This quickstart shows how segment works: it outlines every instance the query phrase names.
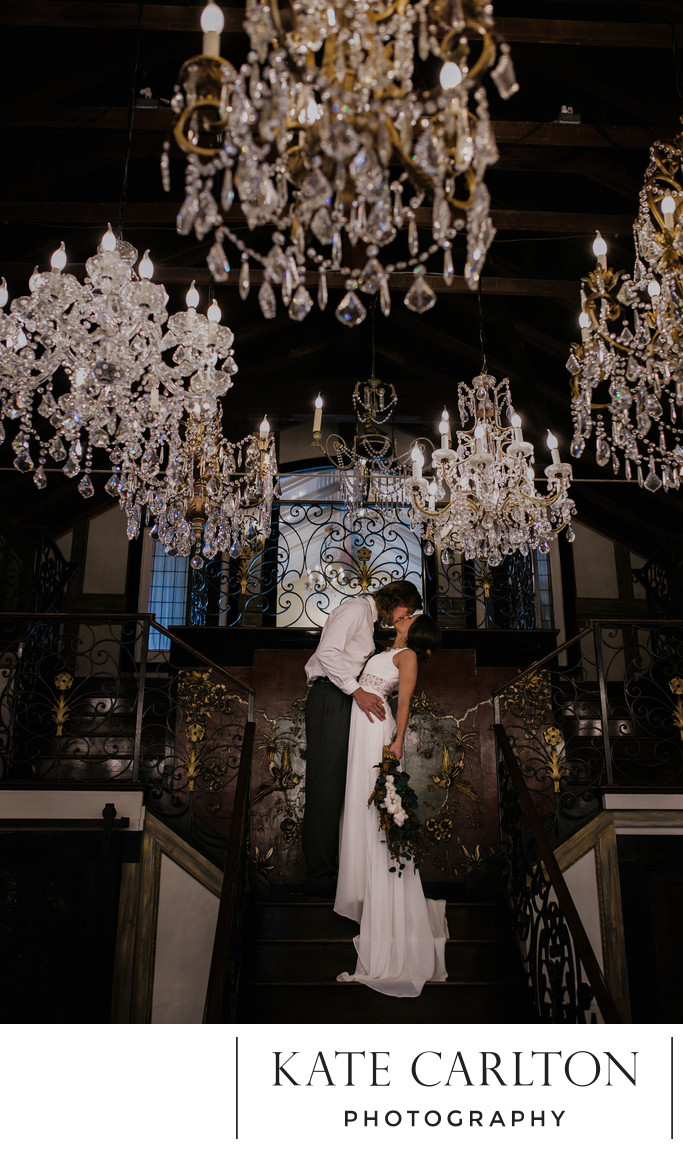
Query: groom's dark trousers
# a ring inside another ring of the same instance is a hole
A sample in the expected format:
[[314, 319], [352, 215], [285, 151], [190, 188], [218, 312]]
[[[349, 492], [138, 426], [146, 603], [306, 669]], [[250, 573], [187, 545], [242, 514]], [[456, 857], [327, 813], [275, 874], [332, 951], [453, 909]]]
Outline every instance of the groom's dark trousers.
[[307, 746], [306, 761], [305, 803], [302, 833], [302, 844], [307, 866], [307, 883], [314, 887], [330, 887], [336, 883], [339, 824], [344, 798], [350, 721], [353, 698], [342, 691], [326, 678], [319, 678], [312, 683], [307, 696], [305, 713]]

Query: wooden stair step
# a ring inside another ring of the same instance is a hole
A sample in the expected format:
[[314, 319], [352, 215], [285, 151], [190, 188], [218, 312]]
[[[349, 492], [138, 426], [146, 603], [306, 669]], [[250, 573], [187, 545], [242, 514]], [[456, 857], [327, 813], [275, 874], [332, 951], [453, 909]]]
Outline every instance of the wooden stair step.
[[[354, 970], [356, 961], [356, 953], [352, 941], [336, 938], [298, 939], [286, 938], [262, 940], [250, 944], [245, 972], [250, 984], [285, 981], [332, 982], [340, 972]], [[504, 979], [511, 963], [507, 949], [494, 940], [452, 939], [447, 941], [445, 949], [446, 962], [449, 978], [455, 981]]]
[[324, 1024], [347, 1023], [497, 1023], [519, 1023], [532, 1021], [523, 989], [515, 978], [508, 982], [479, 981], [426, 983], [419, 998], [397, 998], [376, 992], [365, 986], [352, 983], [295, 983], [285, 982], [245, 987], [239, 1021], [279, 1023], [293, 1023], [313, 1021]]
[[[254, 937], [274, 940], [288, 938], [300, 939], [330, 937], [338, 939], [353, 938], [359, 930], [357, 924], [334, 913], [331, 901], [318, 903], [298, 902], [278, 902], [258, 903], [253, 907], [251, 929]], [[473, 903], [464, 902], [447, 904], [447, 919], [450, 936], [455, 939], [469, 937], [485, 940], [495, 940], [504, 936], [497, 906], [493, 903]]]

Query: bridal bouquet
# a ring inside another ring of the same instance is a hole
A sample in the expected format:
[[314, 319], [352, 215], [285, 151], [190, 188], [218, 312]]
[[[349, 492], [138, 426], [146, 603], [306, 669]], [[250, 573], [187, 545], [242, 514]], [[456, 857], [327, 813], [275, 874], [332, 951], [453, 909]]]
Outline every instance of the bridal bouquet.
[[397, 864], [390, 867], [390, 872], [397, 872], [400, 878], [406, 862], [412, 861], [417, 867], [422, 859], [423, 827], [417, 815], [418, 798], [409, 784], [409, 775], [401, 769], [389, 746], [384, 746], [382, 762], [375, 768], [379, 770], [377, 781], [367, 805], [375, 804], [379, 814], [379, 830], [385, 834], [390, 855]]

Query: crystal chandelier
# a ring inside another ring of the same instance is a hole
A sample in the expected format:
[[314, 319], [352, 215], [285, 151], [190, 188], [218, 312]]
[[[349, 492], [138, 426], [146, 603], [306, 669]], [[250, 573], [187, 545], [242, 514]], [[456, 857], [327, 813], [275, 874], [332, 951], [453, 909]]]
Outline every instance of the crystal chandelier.
[[[452, 240], [464, 229], [467, 249], [464, 275], [474, 289], [494, 234], [484, 173], [498, 159], [483, 82], [489, 70], [504, 99], [517, 91], [508, 45], [496, 46], [490, 0], [366, 0], [360, 4], [329, 0], [247, 0], [244, 26], [252, 50], [239, 70], [219, 55], [223, 15], [211, 0], [202, 14], [203, 52], [184, 63], [172, 104], [177, 115], [173, 136], [187, 156], [186, 196], [178, 215], [178, 232], [214, 238], [206, 260], [216, 282], [225, 281], [231, 268], [225, 245], [230, 245], [240, 259], [239, 290], [244, 299], [250, 289], [250, 263], [263, 269], [258, 299], [265, 318], [276, 315], [276, 288], [292, 319], [303, 320], [314, 304], [306, 284], [307, 272], [314, 272], [319, 308], [327, 306], [327, 274], [341, 275], [347, 288], [335, 315], [349, 327], [362, 322], [368, 312], [359, 293], [378, 295], [384, 315], [391, 309], [390, 280], [393, 273], [412, 271], [414, 278], [403, 302], [418, 314], [432, 308], [437, 297], [424, 276], [440, 252], [445, 282], [454, 279]], [[168, 145], [162, 156], [162, 177], [167, 191], [170, 187]], [[257, 247], [245, 238], [244, 226], [260, 238]]]
[[205, 317], [196, 310], [200, 297], [193, 285], [187, 295], [187, 310], [168, 317], [166, 288], [150, 281], [154, 268], [147, 252], [135, 272], [136, 250], [107, 229], [96, 254], [87, 260], [85, 283], [65, 271], [67, 259], [63, 243], [52, 257], [50, 272], [35, 272], [29, 281], [30, 295], [13, 300], [8, 313], [4, 279], [0, 288], [0, 415], [20, 424], [12, 440], [15, 468], [32, 473], [37, 487], [45, 488], [48, 456], [71, 478], [79, 478], [78, 491], [86, 498], [95, 494], [91, 477], [94, 450], [103, 451], [113, 472], [106, 489], [118, 498], [127, 515], [129, 539], [137, 536], [143, 520], [153, 526], [166, 547], [188, 556], [194, 549], [195, 566], [218, 551], [267, 530], [277, 473], [273, 442], [265, 420], [259, 434], [232, 445], [222, 434], [222, 402], [237, 370], [232, 351], [233, 332], [220, 323], [220, 310], [215, 300]]
[[634, 228], [636, 258], [633, 275], [607, 267], [607, 247], [599, 233], [593, 247], [598, 261], [594, 270], [581, 281], [581, 344], [573, 344], [567, 366], [572, 378], [573, 454], [579, 458], [594, 434], [596, 460], [601, 467], [610, 464], [617, 475], [623, 460], [626, 479], [634, 477], [649, 491], [679, 487], [683, 465], [681, 410], [683, 401], [683, 191], [681, 171], [683, 166], [683, 136], [671, 144], [658, 141], [652, 145]]
[[393, 417], [398, 398], [394, 386], [384, 384], [374, 376], [374, 369], [369, 379], [357, 382], [352, 396], [356, 422], [354, 438], [350, 445], [337, 433], [330, 434], [323, 442], [322, 427], [322, 397], [316, 398], [313, 431], [313, 446], [318, 447], [337, 470], [342, 498], [353, 515], [370, 506], [378, 507], [387, 513], [406, 503], [405, 481], [410, 472], [410, 452], [399, 453], [393, 431]]
[[513, 409], [508, 379], [497, 382], [493, 376], [484, 373], [474, 378], [472, 384], [458, 383], [458, 407], [462, 429], [457, 432], [457, 447], [452, 446], [449, 413], [444, 410], [440, 427], [440, 446], [431, 456], [432, 478], [423, 475], [425, 457], [419, 443], [412, 450], [413, 471], [409, 484], [412, 523], [420, 527], [424, 552], [431, 555], [438, 546], [443, 564], [451, 563], [453, 548], [462, 551], [466, 560], [478, 560], [493, 568], [511, 553], [528, 554], [532, 549], [548, 552], [550, 540], [566, 527], [569, 542], [575, 538], [569, 522], [576, 509], [568, 491], [572, 470], [570, 465], [561, 462], [556, 437], [547, 433], [552, 462], [545, 469], [547, 486], [545, 494], [536, 488], [533, 445], [522, 438], [521, 419]]

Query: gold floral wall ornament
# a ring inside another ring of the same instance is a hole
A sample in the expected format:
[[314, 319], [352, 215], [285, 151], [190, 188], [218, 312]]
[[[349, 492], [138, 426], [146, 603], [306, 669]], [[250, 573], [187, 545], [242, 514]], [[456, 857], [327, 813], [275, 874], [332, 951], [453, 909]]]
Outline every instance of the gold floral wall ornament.
[[56, 737], [62, 737], [64, 725], [69, 717], [70, 707], [66, 699], [66, 695], [73, 684], [74, 680], [73, 676], [67, 672], [62, 672], [55, 677], [54, 682], [55, 686], [60, 693], [53, 706], [52, 711], [53, 719], [56, 725]]
[[451, 756], [451, 752], [447, 744], [443, 744], [441, 768], [439, 772], [431, 775], [431, 779], [437, 786], [447, 789], [453, 787], [463, 793], [476, 802], [480, 801], [478, 793], [472, 785], [463, 778], [465, 750], [471, 748], [475, 736], [473, 732], [462, 735], [458, 727], [459, 741], [454, 744], [454, 760]]
[[552, 702], [552, 695], [550, 675], [547, 671], [541, 670], [526, 675], [510, 686], [501, 696], [501, 702], [505, 710], [522, 719], [526, 738], [530, 740], [535, 737], [537, 731], [551, 712]]
[[301, 823], [297, 821], [293, 818], [289, 817], [282, 820], [280, 826], [280, 830], [283, 838], [286, 843], [291, 845], [299, 841], [301, 837]]
[[427, 836], [435, 842], [448, 841], [452, 838], [453, 824], [453, 820], [445, 814], [439, 817], [430, 817], [425, 821], [424, 826]]
[[669, 689], [674, 696], [678, 696], [678, 700], [674, 706], [673, 715], [673, 721], [675, 726], [679, 729], [680, 736], [683, 741], [683, 697], [683, 678], [679, 677], [675, 677], [669, 681]]
[[[289, 744], [285, 741], [281, 748], [275, 739], [267, 739], [263, 747], [267, 755], [268, 770], [271, 776], [271, 781], [265, 783], [258, 788], [252, 798], [252, 804], [254, 805], [263, 800], [267, 795], [279, 790], [284, 791], [293, 789], [301, 782], [301, 778], [292, 768]], [[279, 765], [275, 757], [279, 750], [281, 755]]]
[[410, 712], [410, 717], [422, 715], [429, 717], [442, 717], [444, 714], [443, 709], [437, 701], [428, 696], [423, 691], [414, 695], [411, 701]]
[[252, 859], [253, 864], [256, 870], [260, 873], [267, 876], [270, 871], [274, 870], [275, 866], [271, 861], [274, 853], [274, 847], [272, 846], [268, 849], [266, 853], [262, 855], [258, 845], [256, 845], [253, 852]]

